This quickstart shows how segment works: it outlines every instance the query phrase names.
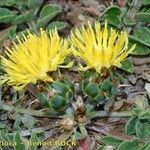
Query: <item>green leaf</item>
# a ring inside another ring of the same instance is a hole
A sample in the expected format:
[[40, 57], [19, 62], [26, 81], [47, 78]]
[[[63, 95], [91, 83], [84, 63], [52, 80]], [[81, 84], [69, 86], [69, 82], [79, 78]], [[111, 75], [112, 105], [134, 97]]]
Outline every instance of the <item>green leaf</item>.
[[74, 91], [74, 86], [70, 80], [66, 78], [60, 81], [67, 86], [70, 90]]
[[148, 108], [149, 106], [149, 104], [147, 98], [146, 98], [143, 96], [137, 96], [135, 101], [136, 107], [140, 109], [140, 110], [144, 110]]
[[95, 102], [99, 104], [105, 104], [106, 102], [106, 97], [101, 95], [98, 95], [94, 97], [93, 100]]
[[91, 114], [89, 113], [93, 110], [94, 106], [90, 104], [87, 104], [86, 107], [86, 113], [89, 114]]
[[36, 122], [33, 116], [27, 115], [23, 115], [25, 116], [21, 117], [21, 120], [24, 125], [29, 129], [32, 129], [34, 126]]
[[148, 121], [144, 120], [139, 120], [136, 124], [136, 132], [137, 138], [142, 139], [146, 138], [146, 137], [150, 136], [150, 123]]
[[13, 5], [14, 4], [14, 0], [6, 0], [5, 5], [5, 6], [9, 6], [9, 7]]
[[150, 49], [142, 44], [138, 42], [134, 41], [136, 42], [131, 42], [128, 44], [133, 45], [135, 43], [136, 43], [136, 47], [135, 48], [130, 54], [135, 55], [148, 55], [150, 53]]
[[27, 5], [28, 7], [32, 9], [36, 9], [36, 8], [41, 6], [41, 4], [45, 1], [43, 0], [28, 0]]
[[14, 3], [19, 6], [24, 5], [25, 5], [25, 0], [15, 0]]
[[5, 141], [10, 141], [10, 137], [9, 136], [4, 130], [0, 130], [0, 140]]
[[61, 9], [60, 5], [56, 5], [48, 4], [50, 5], [45, 5], [42, 9], [40, 13], [39, 19], [40, 18], [41, 19], [46, 17], [54, 13], [55, 12], [60, 12], [61, 10]]
[[67, 92], [71, 90], [70, 87], [69, 87], [65, 84], [64, 84], [59, 81], [55, 81], [57, 82], [54, 82], [53, 86], [52, 84], [53, 87], [56, 91], [56, 93], [63, 95], [67, 93]]
[[57, 96], [53, 96], [50, 101], [51, 101], [51, 104], [54, 109], [58, 111], [63, 109], [64, 107], [65, 105], [66, 107], [66, 99], [63, 99], [65, 98], [59, 95], [55, 95]]
[[121, 13], [121, 11], [119, 7], [115, 6], [111, 6], [107, 8], [104, 13], [103, 18], [105, 19], [111, 24], [118, 27], [119, 26], [121, 25], [120, 17]]
[[51, 23], [47, 26], [47, 30], [51, 30], [57, 28], [57, 30], [60, 30], [65, 28], [66, 27], [66, 23], [64, 23], [59, 21], [55, 21]]
[[118, 150], [139, 150], [139, 146], [137, 142], [135, 141], [127, 141], [123, 142], [123, 143], [119, 145]]
[[107, 92], [110, 91], [111, 87], [111, 82], [107, 79], [105, 80], [104, 80], [100, 86], [100, 90], [103, 92]]
[[12, 22], [14, 17], [16, 16], [13, 14], [12, 15], [8, 15], [6, 16], [0, 17], [0, 23], [8, 24]]
[[122, 66], [123, 67], [119, 67], [122, 69], [130, 73], [133, 73], [134, 71], [134, 66], [132, 62], [129, 58], [126, 58], [125, 60], [121, 62]]
[[114, 137], [110, 136], [104, 136], [106, 137], [102, 138], [103, 143], [106, 145], [110, 145], [116, 147], [118, 147], [123, 141], [120, 139], [118, 139]]
[[25, 150], [25, 146], [20, 136], [19, 132], [17, 132], [14, 138], [14, 142], [16, 142], [15, 149], [16, 150]]
[[76, 130], [72, 136], [73, 141], [77, 141], [78, 140], [83, 139], [87, 136], [85, 135], [84, 135], [77, 131]]
[[53, 19], [60, 11], [61, 13], [61, 7], [58, 5], [54, 5], [50, 4], [52, 5], [47, 5], [43, 7], [40, 13], [39, 21], [38, 22], [36, 28], [38, 29], [42, 27], [43, 28], [45, 28], [47, 26], [51, 19]]
[[16, 130], [17, 130], [21, 123], [21, 116], [18, 114], [17, 113], [15, 120], [15, 124], [14, 122], [13, 129]]
[[56, 11], [51, 14], [39, 20], [36, 26], [36, 29], [45, 28], [48, 24], [60, 11]]
[[84, 134], [85, 138], [88, 134], [87, 131], [85, 127], [85, 124], [79, 123], [79, 128], [83, 136]]
[[5, 127], [6, 129], [6, 125], [4, 123], [0, 123], [0, 130], [4, 129]]
[[8, 35], [10, 39], [12, 39], [16, 37], [16, 32], [17, 26], [15, 25], [16, 26], [12, 26], [9, 31]]
[[134, 115], [138, 116], [140, 114], [141, 110], [139, 108], [135, 107], [136, 108], [132, 108], [132, 111]]
[[135, 29], [134, 35], [136, 38], [143, 42], [144, 45], [145, 43], [145, 46], [149, 46], [150, 48], [150, 30], [148, 28], [142, 27], [140, 28], [136, 30]]
[[126, 16], [123, 17], [123, 23], [126, 25], [131, 26], [136, 24], [135, 20], [130, 18], [130, 17], [126, 15]]
[[0, 0], [0, 6], [5, 6], [5, 4], [6, 0]]
[[139, 119], [135, 116], [131, 117], [125, 127], [125, 133], [129, 135], [131, 135], [135, 133], [136, 133], [135, 127], [138, 120]]
[[32, 11], [28, 11], [30, 12], [26, 12], [25, 14], [22, 14], [18, 16], [14, 19], [13, 24], [20, 24], [28, 22], [31, 22], [34, 18], [34, 12]]
[[147, 142], [146, 143], [140, 150], [149, 150], [150, 148], [150, 140]]
[[38, 100], [39, 100], [42, 106], [43, 107], [50, 108], [50, 105], [48, 95], [47, 97], [45, 93], [37, 93]]
[[95, 83], [90, 83], [86, 86], [85, 90], [86, 94], [92, 97], [93, 98], [97, 95], [99, 94], [99, 89], [97, 84]]
[[150, 13], [144, 12], [138, 12], [140, 13], [136, 13], [135, 18], [136, 21], [139, 22], [143, 22], [150, 23]]
[[144, 120], [142, 119], [146, 120], [144, 119], [150, 119], [150, 110], [148, 109], [149, 110], [145, 110], [141, 111], [139, 115], [138, 114], [138, 118]]
[[14, 18], [15, 15], [8, 9], [6, 8], [1, 8], [0, 6], [0, 23], [11, 23]]
[[150, 0], [142, 0], [142, 4], [145, 5], [150, 5]]
[[12, 13], [9, 9], [5, 8], [1, 8], [0, 6], [0, 17], [11, 15]]
[[38, 144], [38, 138], [35, 132], [32, 132], [30, 140], [31, 143], [32, 141], [31, 147], [30, 145], [31, 150], [37, 150]]

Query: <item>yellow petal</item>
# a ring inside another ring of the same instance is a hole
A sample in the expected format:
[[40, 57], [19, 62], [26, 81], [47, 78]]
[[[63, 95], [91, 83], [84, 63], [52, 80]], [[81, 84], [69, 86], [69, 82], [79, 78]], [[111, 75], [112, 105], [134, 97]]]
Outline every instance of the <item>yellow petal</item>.
[[0, 56], [1, 60], [1, 64], [5, 71], [6, 72], [2, 78], [1, 76], [1, 85], [5, 82], [9, 85], [14, 87], [16, 90], [20, 90], [24, 88], [27, 84], [31, 83], [36, 84], [38, 80], [46, 81], [51, 82], [55, 82], [52, 78], [47, 75], [47, 72], [54, 71], [62, 64], [64, 63], [66, 57], [70, 55], [72, 51], [70, 50], [69, 46], [68, 41], [63, 39], [59, 37], [57, 30], [52, 30], [48, 35], [45, 30], [41, 29], [39, 35], [37, 35], [33, 33], [28, 32], [28, 36], [23, 34], [23, 38], [21, 38], [17, 37], [17, 43], [13, 42], [13, 44], [12, 49], [8, 48], [8, 51], [6, 51], [7, 58], [3, 56]]
[[107, 25], [107, 21], [105, 21], [105, 25], [103, 29], [98, 21], [95, 22], [93, 28], [90, 22], [88, 20], [88, 26], [86, 27], [82, 25], [82, 29], [81, 30], [77, 29], [73, 32], [72, 31], [70, 41], [73, 48], [73, 52], [74, 56], [79, 58], [84, 61], [86, 65], [84, 68], [80, 63], [79, 68], [80, 70], [84, 71], [92, 68], [99, 72], [104, 68], [108, 69], [112, 67], [112, 66], [116, 66], [120, 67], [121, 65], [121, 61], [122, 61], [128, 56], [130, 52], [132, 52], [135, 47], [135, 45], [133, 45], [128, 51], [128, 36], [126, 31], [121, 31], [121, 33], [119, 33], [115, 30], [114, 29], [108, 30]]

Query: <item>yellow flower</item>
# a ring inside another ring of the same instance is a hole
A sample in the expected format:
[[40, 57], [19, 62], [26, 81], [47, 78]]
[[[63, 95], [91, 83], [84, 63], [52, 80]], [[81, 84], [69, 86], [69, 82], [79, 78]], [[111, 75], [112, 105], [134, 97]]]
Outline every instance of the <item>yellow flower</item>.
[[[17, 37], [18, 41], [17, 45], [14, 41], [12, 49], [10, 49], [6, 50], [6, 57], [2, 56], [1, 57], [1, 63], [6, 73], [5, 72], [4, 76], [0, 76], [0, 82], [1, 84], [7, 82], [8, 85], [13, 86], [16, 90], [20, 90], [24, 88], [27, 84], [31, 83], [36, 84], [38, 80], [53, 82], [53, 79], [47, 73], [52, 71], [56, 71], [59, 66], [60, 65], [64, 63], [64, 59], [71, 53], [70, 49], [68, 47], [68, 42], [65, 40], [59, 37], [57, 30], [50, 31], [49, 35], [48, 37], [47, 32], [41, 29], [40, 35], [38, 36], [29, 32], [27, 36], [23, 35], [23, 36], [22, 40]], [[67, 66], [61, 66], [64, 67], [69, 67]]]
[[105, 20], [105, 24], [104, 28], [102, 28], [99, 22], [95, 22], [93, 29], [90, 22], [88, 22], [88, 26], [86, 29], [83, 25], [82, 30], [76, 29], [74, 33], [72, 31], [71, 36], [71, 43], [73, 46], [73, 51], [74, 55], [82, 59], [86, 65], [86, 67], [84, 67], [80, 64], [79, 63], [79, 68], [82, 72], [88, 69], [94, 69], [98, 72], [100, 72], [104, 68], [108, 69], [112, 66], [121, 67], [121, 61], [122, 61], [127, 57], [130, 52], [134, 50], [136, 45], [133, 45], [129, 50], [128, 47], [128, 36], [126, 31], [123, 31], [120, 33], [113, 29], [108, 30], [107, 26], [107, 22]]

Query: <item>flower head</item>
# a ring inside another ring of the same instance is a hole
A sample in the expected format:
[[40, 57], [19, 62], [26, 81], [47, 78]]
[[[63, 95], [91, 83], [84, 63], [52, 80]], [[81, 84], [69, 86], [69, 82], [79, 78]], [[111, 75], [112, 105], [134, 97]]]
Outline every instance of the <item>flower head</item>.
[[0, 76], [0, 82], [1, 84], [7, 82], [8, 85], [12, 86], [17, 90], [24, 88], [27, 84], [32, 83], [36, 84], [38, 80], [53, 82], [53, 79], [47, 73], [52, 71], [56, 71], [60, 64], [64, 63], [64, 59], [70, 54], [70, 51], [68, 47], [68, 42], [65, 40], [60, 38], [57, 32], [57, 30], [50, 31], [49, 35], [47, 35], [47, 32], [41, 29], [40, 35], [38, 36], [29, 32], [27, 36], [23, 35], [22, 39], [17, 38], [18, 40], [17, 45], [14, 41], [12, 49], [10, 49], [6, 50], [6, 57], [2, 56], [1, 57], [1, 63], [6, 73], [5, 72], [4, 76]]
[[128, 55], [131, 51], [133, 51], [136, 45], [133, 45], [129, 50], [128, 47], [128, 36], [126, 31], [121, 31], [123, 32], [119, 33], [115, 30], [111, 28], [109, 31], [107, 28], [107, 22], [105, 22], [105, 24], [104, 28], [102, 28], [99, 22], [95, 22], [93, 29], [90, 22], [88, 22], [88, 27], [82, 26], [82, 30], [76, 29], [74, 33], [72, 31], [71, 36], [71, 42], [73, 46], [73, 51], [74, 55], [82, 59], [86, 65], [86, 67], [83, 67], [80, 63], [80, 70], [84, 71], [88, 69], [94, 69], [98, 72], [100, 72], [104, 68], [108, 69], [113, 66], [120, 67], [121, 67], [121, 63]]

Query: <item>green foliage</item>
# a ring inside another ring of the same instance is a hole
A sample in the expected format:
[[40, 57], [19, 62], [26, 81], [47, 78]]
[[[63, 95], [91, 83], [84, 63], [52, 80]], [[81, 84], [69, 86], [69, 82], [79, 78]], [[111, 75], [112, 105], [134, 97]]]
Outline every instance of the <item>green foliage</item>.
[[140, 27], [142, 28], [138, 28], [134, 33], [134, 36], [141, 41], [142, 41], [144, 45], [150, 47], [150, 30], [149, 29], [145, 27]]
[[105, 19], [111, 24], [115, 26], [116, 26], [120, 27], [121, 25], [120, 17], [121, 13], [121, 9], [119, 7], [115, 6], [111, 6], [107, 8], [104, 13], [103, 18]]
[[126, 141], [121, 144], [120, 145], [118, 149], [119, 150], [125, 150], [129, 149], [134, 150], [139, 150], [139, 146], [137, 141]]
[[145, 5], [150, 5], [150, 1], [148, 0], [142, 0], [142, 4]]
[[[32, 132], [30, 139], [30, 141], [37, 143], [38, 142], [38, 138], [35, 132]], [[37, 150], [38, 145], [37, 144], [29, 146], [31, 147], [31, 150]]]
[[12, 22], [15, 16], [15, 14], [13, 14], [10, 10], [6, 8], [1, 8], [0, 6], [0, 23], [4, 23], [8, 24]]
[[47, 26], [47, 30], [50, 30], [55, 28], [56, 26], [58, 30], [64, 29], [67, 25], [68, 24], [58, 21], [54, 21]]
[[[56, 28], [60, 30], [66, 27], [66, 23], [57, 20], [57, 16], [63, 9], [58, 5], [46, 5], [41, 8], [42, 5], [44, 5], [44, 0], [0, 0], [0, 24], [4, 24], [9, 27], [4, 37], [14, 38], [19, 30], [18, 34], [25, 33], [27, 30], [37, 32], [42, 28], [49, 30]], [[149, 8], [150, 2], [149, 0], [141, 0], [141, 4], [137, 6], [131, 6], [131, 8], [136, 8], [135, 14], [133, 14], [133, 18], [127, 14], [129, 9], [131, 0], [126, 3], [128, 7], [120, 8], [116, 6], [111, 6], [106, 9], [102, 17], [103, 20], [107, 20], [110, 25], [115, 27], [118, 29], [124, 29], [128, 31], [129, 35], [129, 48], [136, 43], [136, 49], [130, 54], [135, 55], [146, 55], [150, 54], [150, 31], [148, 28], [148, 24], [150, 21], [150, 12]], [[149, 104], [148, 100], [140, 96], [135, 102], [135, 107], [132, 109], [133, 115], [128, 121], [125, 127], [125, 133], [129, 135], [134, 137], [135, 140], [128, 141], [120, 138], [121, 139], [111, 136], [106, 136], [101, 139], [104, 145], [110, 145], [114, 147], [119, 150], [150, 150], [150, 141], [148, 141], [150, 136], [150, 115]], [[88, 119], [95, 118], [92, 116], [96, 116], [95, 106], [99, 104], [108, 104], [107, 102], [113, 103], [113, 101], [117, 93], [117, 89], [118, 85], [121, 81], [117, 74], [112, 71], [105, 75], [94, 72], [90, 70], [84, 73], [84, 76], [81, 83], [79, 83], [79, 93], [82, 97], [84, 101], [83, 102], [85, 106], [85, 114]], [[68, 79], [60, 80], [60, 79], [51, 84], [49, 83], [44, 84], [44, 92], [38, 92], [37, 97], [40, 102], [42, 107], [49, 111], [51, 113], [63, 114], [68, 115], [67, 112], [71, 111], [73, 118], [76, 112], [70, 105], [74, 97], [74, 85]], [[25, 149], [24, 138], [22, 137], [21, 126], [28, 129], [31, 133], [28, 139], [34, 142], [39, 142], [39, 134], [44, 133], [43, 130], [41, 131], [36, 130], [32, 131], [36, 125], [36, 121], [34, 117], [27, 115], [22, 115], [16, 114], [13, 126], [14, 133], [8, 132], [7, 125], [3, 123], [0, 123], [0, 140], [7, 141], [11, 141], [13, 140], [18, 143], [15, 147], [16, 150]], [[85, 124], [76, 123], [79, 125], [73, 130], [72, 138], [76, 140], [86, 138], [88, 135]], [[133, 74], [134, 67], [130, 59], [125, 59], [122, 63], [121, 69], [126, 71]], [[33, 150], [37, 150], [37, 145], [35, 146], [32, 145], [29, 149]], [[13, 149], [12, 147], [8, 147], [8, 149]]]
[[136, 48], [130, 53], [133, 55], [148, 55], [150, 53], [150, 49], [147, 47], [142, 43], [140, 42], [142, 41], [140, 41], [136, 38], [132, 36], [130, 36], [130, 41], [129, 45], [132, 45], [136, 43]]
[[[142, 0], [142, 4], [141, 1], [137, 1], [136, 6], [133, 5], [131, 0], [129, 0], [127, 3], [126, 7], [120, 8], [116, 6], [111, 6], [107, 8], [103, 14], [102, 18], [103, 20], [107, 19], [109, 23], [117, 28], [121, 29], [123, 28], [129, 31], [129, 38], [130, 42], [129, 45], [133, 45], [135, 43], [137, 44], [135, 50], [131, 53], [134, 55], [146, 55], [150, 53], [150, 44], [149, 29], [147, 28], [145, 23], [149, 23], [150, 21], [150, 12], [149, 7], [148, 7], [150, 3], [149, 0]], [[131, 11], [135, 13], [132, 14], [128, 13]]]
[[[17, 34], [25, 33], [27, 30], [37, 32], [35, 33], [39, 32], [40, 27], [41, 28], [49, 30], [58, 27], [58, 30], [60, 30], [66, 27], [67, 24], [60, 21], [55, 21], [57, 18], [57, 16], [62, 10], [60, 5], [48, 4], [41, 8], [42, 4], [43, 4], [44, 0], [26, 0], [28, 1], [20, 0], [7, 0], [5, 1], [1, 0], [0, 3], [0, 24], [7, 24], [11, 27], [16, 26], [16, 30], [14, 30], [13, 34], [13, 36], [9, 30], [8, 30], [5, 38], [4, 39], [8, 37], [14, 39]], [[18, 9], [13, 10], [14, 7]]]
[[51, 20], [52, 19], [60, 12], [61, 12], [61, 7], [58, 5], [45, 5], [47, 6], [43, 7], [40, 13], [38, 22], [37, 23], [36, 28], [38, 29], [42, 27], [46, 27]]
[[105, 79], [101, 81], [97, 81], [99, 80], [104, 77], [102, 76], [97, 76], [97, 74], [92, 74], [92, 71], [91, 74], [88, 72], [87, 72], [83, 81], [82, 82], [82, 86], [81, 84], [83, 94], [88, 95], [92, 102], [93, 102], [97, 104], [102, 104], [106, 103], [107, 100], [111, 100], [114, 95], [116, 95], [117, 84], [116, 86], [113, 82], [118, 82], [117, 80], [117, 76], [116, 74], [112, 72], [111, 76], [109, 73], [109, 76]]
[[25, 150], [25, 146], [20, 136], [19, 132], [17, 132], [14, 138], [14, 142], [16, 142], [15, 146], [15, 150]]
[[146, 144], [141, 144], [140, 141], [142, 140], [146, 142], [150, 135], [150, 113], [149, 107], [148, 100], [142, 96], [138, 96], [135, 102], [135, 106], [132, 110], [134, 114], [128, 121], [125, 127], [125, 133], [131, 136], [135, 136], [134, 137], [135, 140], [131, 141], [126, 141], [122, 139], [117, 139], [116, 137], [106, 136], [102, 139], [102, 140], [105, 145], [109, 145], [113, 146], [119, 150], [133, 149], [138, 150], [148, 150], [149, 147], [150, 149], [150, 141], [144, 143]]
[[141, 139], [148, 138], [146, 137], [150, 136], [150, 123], [146, 120], [139, 120], [136, 124], [135, 129], [136, 127], [136, 132], [137, 138]]
[[150, 13], [144, 12], [140, 12], [136, 14], [135, 17], [136, 21], [139, 22], [143, 22], [150, 23]]
[[60, 110], [66, 106], [67, 101], [68, 100], [63, 97], [64, 96], [57, 95], [55, 97], [54, 95], [51, 99], [51, 103], [52, 107], [56, 110]]
[[97, 94], [98, 96], [100, 89], [99, 91], [98, 84], [94, 83], [89, 83], [85, 88], [85, 90], [86, 94], [87, 94], [94, 98]]
[[135, 115], [135, 116], [130, 119], [127, 124], [125, 128], [125, 132], [130, 135], [136, 134], [138, 139], [143, 139], [150, 135], [150, 125], [149, 121], [150, 117], [150, 111], [148, 107], [149, 107], [148, 100], [146, 98], [139, 96], [141, 97], [137, 97], [136, 102], [135, 100], [136, 107], [132, 109], [132, 110]]
[[128, 57], [127, 59], [126, 59], [121, 63], [122, 65], [121, 69], [122, 69], [130, 73], [133, 73], [134, 71], [134, 66], [132, 62]]
[[136, 132], [135, 128], [137, 121], [138, 123], [138, 118], [136, 116], [132, 116], [134, 117], [131, 117], [125, 127], [125, 133], [129, 135], [135, 134]]
[[33, 116], [25, 115], [22, 117], [21, 118], [22, 123], [27, 127], [27, 128], [32, 129], [34, 126], [36, 122]]
[[106, 136], [104, 138], [103, 136], [103, 140], [102, 138], [104, 144], [106, 145], [110, 145], [116, 147], [118, 147], [123, 141], [123, 140], [115, 138], [116, 137]]
[[[30, 9], [35, 9], [41, 6], [44, 1], [45, 0], [28, 0], [27, 5]], [[23, 0], [21, 0], [21, 1], [22, 1]]]
[[150, 148], [150, 141], [146, 142], [145, 145], [139, 150], [149, 150]]
[[45, 90], [46, 90], [43, 94], [43, 92], [37, 94], [38, 98], [40, 101], [43, 107], [54, 110], [57, 112], [62, 111], [69, 103], [71, 99], [72, 101], [73, 95], [73, 93], [74, 89], [72, 84], [69, 80], [65, 79], [63, 80], [58, 80], [52, 84], [48, 84], [45, 86]]
[[33, 21], [34, 17], [35, 19], [34, 12], [35, 11], [29, 11], [24, 14], [21, 14], [16, 17], [13, 21], [14, 26], [15, 25], [24, 23]]

